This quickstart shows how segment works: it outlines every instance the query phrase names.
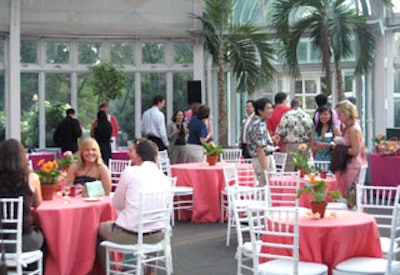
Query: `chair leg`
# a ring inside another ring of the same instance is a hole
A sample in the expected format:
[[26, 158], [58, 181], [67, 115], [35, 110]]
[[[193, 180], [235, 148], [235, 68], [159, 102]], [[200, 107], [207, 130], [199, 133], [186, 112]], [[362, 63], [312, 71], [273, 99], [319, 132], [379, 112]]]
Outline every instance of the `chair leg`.
[[220, 199], [221, 203], [220, 208], [221, 206], [221, 215], [220, 222], [223, 223], [224, 221], [224, 194], [221, 193], [221, 197]]

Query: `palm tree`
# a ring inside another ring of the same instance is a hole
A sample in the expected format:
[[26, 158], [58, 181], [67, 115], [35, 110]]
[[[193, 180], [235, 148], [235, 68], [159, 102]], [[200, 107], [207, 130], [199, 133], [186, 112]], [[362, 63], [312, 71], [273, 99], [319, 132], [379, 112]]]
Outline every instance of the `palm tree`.
[[[284, 45], [283, 51], [284, 61], [284, 65], [292, 76], [298, 76], [300, 72], [297, 57], [297, 47], [302, 36], [310, 36], [314, 49], [319, 49], [321, 53], [322, 63], [322, 67], [325, 73], [325, 79], [327, 87], [327, 94], [331, 94], [332, 90], [331, 71], [331, 58], [333, 57], [336, 75], [338, 99], [341, 100], [345, 98], [341, 69], [341, 60], [353, 55], [354, 48], [351, 39], [355, 39], [357, 47], [355, 74], [361, 74], [366, 72], [373, 66], [375, 51], [375, 39], [368, 29], [368, 27], [365, 16], [359, 15], [353, 7], [347, 0], [276, 0], [273, 5], [272, 22], [272, 26], [276, 31], [278, 36], [282, 41]], [[304, 13], [299, 17], [299, 11]]]
[[206, 0], [204, 10], [202, 15], [193, 15], [193, 17], [201, 21], [203, 25], [203, 33], [207, 47], [209, 51], [218, 67], [218, 101], [219, 117], [218, 121], [219, 129], [219, 143], [223, 145], [227, 145], [227, 120], [225, 82], [225, 64], [229, 64], [238, 83], [237, 90], [241, 92], [247, 91], [251, 93], [259, 86], [267, 83], [272, 77], [274, 69], [270, 62], [273, 57], [273, 47], [268, 43], [269, 39], [268, 35], [249, 21], [242, 24], [238, 24], [232, 23], [232, 15], [236, 0]]

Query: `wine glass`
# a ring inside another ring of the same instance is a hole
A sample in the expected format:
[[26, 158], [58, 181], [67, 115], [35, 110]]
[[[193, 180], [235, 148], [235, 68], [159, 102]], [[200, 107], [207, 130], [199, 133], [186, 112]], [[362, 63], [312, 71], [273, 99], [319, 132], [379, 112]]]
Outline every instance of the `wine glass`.
[[67, 197], [69, 197], [70, 193], [70, 187], [71, 189], [70, 185], [65, 185], [64, 188], [64, 195]]

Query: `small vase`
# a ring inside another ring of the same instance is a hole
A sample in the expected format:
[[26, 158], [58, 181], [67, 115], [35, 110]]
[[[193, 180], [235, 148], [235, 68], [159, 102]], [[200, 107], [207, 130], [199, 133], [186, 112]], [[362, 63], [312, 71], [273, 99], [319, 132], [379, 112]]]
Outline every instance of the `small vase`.
[[310, 206], [313, 214], [318, 213], [319, 213], [320, 217], [320, 218], [324, 218], [326, 208], [327, 204], [327, 202], [320, 202], [312, 201]]
[[52, 200], [54, 195], [55, 189], [55, 185], [53, 184], [41, 184], [41, 188], [42, 196], [43, 200]]
[[210, 167], [211, 166], [215, 166], [218, 160], [218, 156], [206, 156], [206, 159]]

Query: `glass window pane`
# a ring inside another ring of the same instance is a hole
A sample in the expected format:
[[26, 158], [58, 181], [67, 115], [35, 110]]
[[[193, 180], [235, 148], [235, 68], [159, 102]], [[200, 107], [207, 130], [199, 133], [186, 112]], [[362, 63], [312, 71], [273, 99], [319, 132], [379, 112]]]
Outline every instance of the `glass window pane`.
[[316, 94], [317, 92], [317, 85], [315, 80], [306, 80], [305, 83], [305, 93], [308, 94]]
[[0, 64], [3, 64], [4, 62], [4, 40], [0, 40]]
[[394, 120], [395, 120], [394, 124], [396, 124], [393, 126], [398, 127], [400, 127], [400, 98], [395, 98], [394, 103], [394, 116], [395, 116]]
[[295, 83], [295, 93], [298, 94], [302, 94], [303, 85], [302, 80], [296, 80]]
[[134, 66], [134, 43], [132, 42], [117, 42], [111, 44], [111, 56], [110, 58], [111, 62], [118, 64], [133, 64]]
[[70, 62], [70, 43], [68, 42], [52, 41], [50, 41], [46, 43], [46, 63], [49, 64], [69, 64]]
[[313, 96], [306, 96], [305, 99], [305, 106], [303, 106], [303, 109], [308, 110], [306, 111], [310, 110], [314, 110], [316, 105], [315, 102], [315, 97]]
[[143, 59], [142, 63], [145, 64], [165, 64], [165, 44], [163, 43], [149, 42], [142, 44], [142, 51]]
[[21, 50], [20, 48], [21, 63], [38, 63], [37, 60], [37, 52], [38, 46], [36, 41], [28, 40], [21, 40]]
[[135, 136], [134, 130], [135, 128], [135, 78], [134, 74], [127, 74], [126, 86], [121, 97], [114, 100], [110, 101], [109, 105], [110, 113], [116, 116], [119, 123], [119, 133], [117, 147], [123, 146], [127, 146], [127, 141], [132, 140]]
[[[187, 81], [193, 80], [193, 73], [175, 73], [173, 76], [173, 113], [177, 110], [181, 110], [186, 111], [189, 107], [187, 100]], [[167, 118], [168, 122], [171, 118]]]
[[88, 137], [91, 125], [91, 124], [96, 116], [98, 107], [98, 101], [95, 97], [93, 93], [92, 86], [90, 81], [88, 81], [89, 73], [82, 73], [78, 75], [78, 95], [77, 93], [78, 101], [78, 108], [77, 117], [80, 122], [82, 126], [83, 134], [84, 137]]
[[305, 42], [299, 42], [297, 49], [298, 58], [298, 62], [300, 63], [304, 63], [308, 62], [307, 57], [307, 43]]
[[192, 43], [186, 42], [177, 42], [179, 43], [175, 43], [174, 58], [174, 63], [177, 64], [189, 64], [193, 63], [193, 48]]
[[320, 50], [318, 49], [313, 49], [313, 48], [310, 44], [310, 61], [314, 63], [315, 62], [319, 62], [321, 61], [321, 57]]
[[25, 148], [37, 148], [39, 145], [39, 112], [38, 85], [39, 73], [22, 73], [21, 76], [21, 140]]
[[69, 73], [47, 73], [45, 77], [45, 106], [46, 112], [45, 116], [46, 130], [46, 138], [45, 136], [46, 143], [46, 147], [52, 147], [56, 146], [53, 142], [53, 134], [58, 124], [65, 116], [65, 110], [70, 107], [70, 83], [71, 81]]
[[99, 42], [82, 42], [78, 44], [78, 63], [81, 64], [93, 64], [100, 60], [100, 53], [101, 43]]
[[0, 71], [0, 141], [4, 141], [5, 139], [6, 120], [5, 117], [5, 75], [4, 71]]
[[344, 78], [344, 88], [345, 92], [353, 92], [353, 82], [354, 78], [353, 75], [345, 75]]
[[396, 57], [400, 58], [400, 32], [396, 32], [395, 34], [394, 43], [395, 43], [394, 50], [394, 57]]
[[[166, 73], [143, 73], [141, 77], [141, 87], [142, 91], [141, 106], [143, 112], [149, 108], [152, 104], [152, 100], [154, 96], [159, 95], [166, 97]], [[166, 111], [165, 108], [161, 110], [165, 115]], [[167, 102], [166, 104], [171, 104]]]
[[400, 94], [400, 69], [396, 69], [394, 75], [394, 93]]

